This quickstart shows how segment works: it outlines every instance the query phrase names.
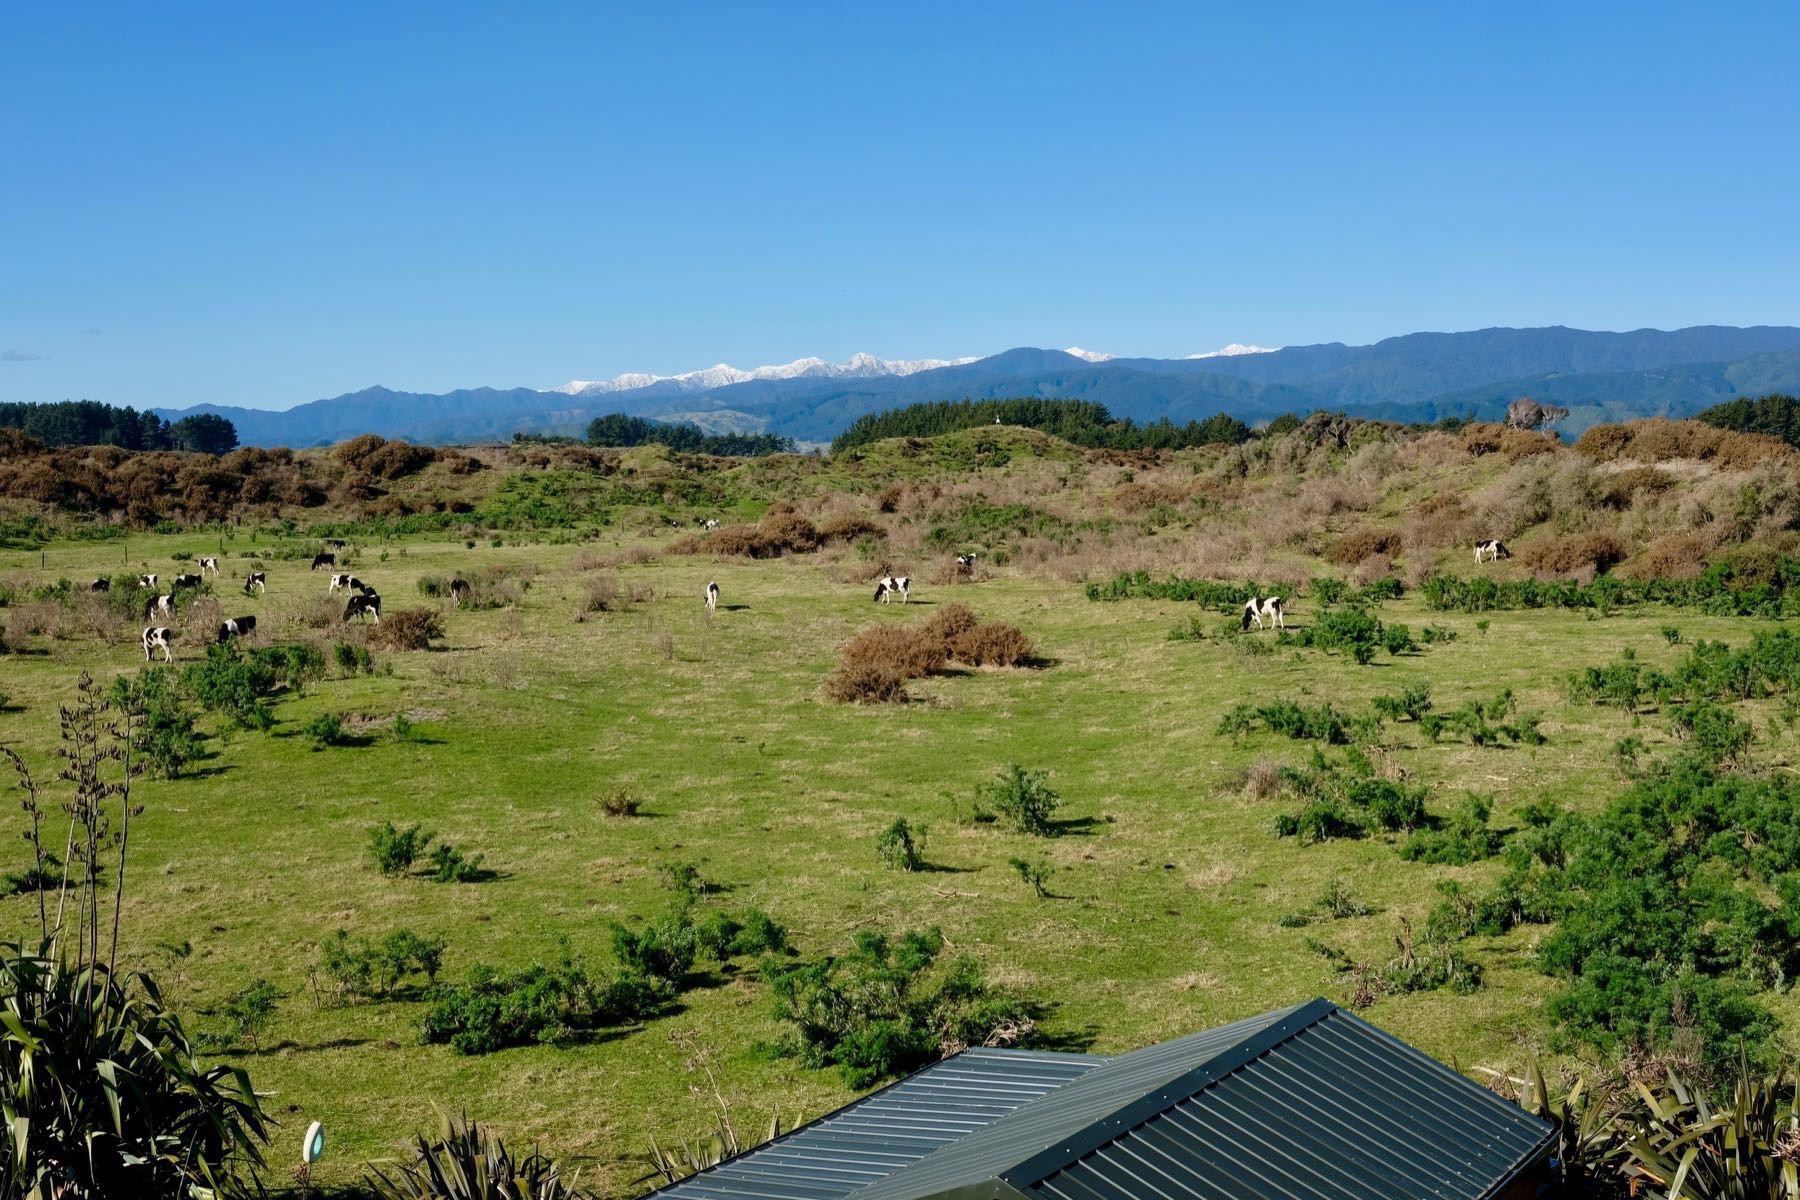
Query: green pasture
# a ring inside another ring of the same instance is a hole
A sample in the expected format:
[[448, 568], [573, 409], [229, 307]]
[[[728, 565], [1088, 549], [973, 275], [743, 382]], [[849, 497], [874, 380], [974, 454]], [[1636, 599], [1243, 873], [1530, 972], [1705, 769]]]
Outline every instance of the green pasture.
[[[1221, 714], [1237, 702], [1289, 697], [1361, 712], [1371, 698], [1423, 680], [1442, 709], [1510, 687], [1549, 738], [1543, 747], [1429, 746], [1412, 725], [1387, 727], [1401, 765], [1445, 813], [1466, 788], [1493, 796], [1496, 826], [1539, 798], [1593, 810], [1620, 785], [1612, 747], [1633, 728], [1618, 710], [1565, 703], [1560, 675], [1630, 649], [1657, 666], [1679, 656], [1661, 631], [1741, 642], [1762, 624], [1651, 607], [1600, 617], [1557, 611], [1428, 615], [1411, 599], [1382, 606], [1382, 619], [1453, 630], [1456, 640], [1366, 665], [1308, 649], [1249, 656], [1234, 639], [1168, 640], [1195, 606], [1144, 601], [1092, 603], [1072, 584], [1006, 574], [976, 585], [916, 588], [912, 605], [873, 605], [844, 560], [655, 558], [613, 572], [653, 598], [577, 622], [578, 554], [618, 552], [620, 542], [465, 547], [461, 540], [365, 545], [353, 567], [393, 608], [427, 604], [415, 581], [511, 563], [540, 569], [518, 611], [449, 612], [441, 649], [377, 654], [375, 675], [326, 679], [279, 703], [274, 733], [230, 732], [186, 779], [138, 782], [124, 958], [157, 973], [194, 1024], [224, 995], [266, 976], [284, 995], [263, 1045], [239, 1053], [281, 1124], [278, 1161], [315, 1117], [333, 1131], [327, 1178], [348, 1179], [362, 1160], [393, 1154], [439, 1101], [491, 1121], [511, 1139], [589, 1162], [586, 1177], [626, 1191], [646, 1139], [700, 1131], [712, 1113], [670, 1032], [691, 1031], [715, 1053], [733, 1109], [751, 1129], [774, 1113], [816, 1115], [851, 1099], [838, 1076], [752, 1053], [777, 1032], [763, 987], [746, 973], [685, 992], [678, 1014], [589, 1043], [464, 1057], [418, 1041], [419, 1000], [320, 1008], [308, 983], [322, 937], [406, 928], [447, 937], [446, 976], [479, 961], [513, 967], [552, 953], [561, 934], [599, 965], [608, 961], [608, 921], [651, 916], [668, 901], [659, 866], [690, 861], [721, 890], [705, 903], [768, 909], [807, 954], [843, 947], [855, 930], [939, 924], [954, 948], [983, 958], [994, 977], [1053, 1005], [1044, 1030], [1065, 1045], [1117, 1051], [1345, 988], [1309, 937], [1379, 960], [1390, 956], [1401, 916], [1421, 925], [1441, 878], [1487, 881], [1496, 864], [1457, 868], [1404, 863], [1386, 836], [1302, 846], [1269, 832], [1291, 799], [1247, 800], [1242, 775], [1254, 760], [1303, 765], [1313, 747], [1262, 732], [1238, 740], [1215, 733]], [[1045, 660], [1038, 670], [957, 672], [913, 684], [905, 706], [840, 707], [819, 694], [841, 644], [866, 623], [921, 620], [952, 599], [1026, 630]], [[1430, 992], [1380, 1001], [1367, 1016], [1446, 1061], [1516, 1069], [1549, 1045], [1540, 1005], [1552, 984], [1530, 967], [1531, 927], [1467, 944], [1488, 975], [1475, 995]], [[57, 710], [84, 669], [104, 679], [142, 666], [135, 635], [14, 638], [14, 610], [0, 608], [15, 653], [0, 657], [0, 739], [54, 777]], [[174, 553], [215, 554], [219, 538], [193, 534], [0, 553], [0, 578], [20, 592], [42, 582], [126, 570], [183, 571]], [[1071, 828], [1046, 841], [956, 819], [954, 803], [1008, 762], [1048, 771]], [[379, 875], [367, 854], [367, 830], [386, 820], [422, 823], [499, 872], [492, 882], [454, 886]], [[267, 561], [268, 596], [245, 600], [234, 586], [257, 548], [241, 533], [225, 544], [224, 613], [254, 612], [271, 640], [327, 586], [303, 561]], [[930, 825], [926, 872], [884, 870], [873, 841], [895, 815]], [[1373, 910], [1366, 916], [1285, 928], [1279, 917], [1310, 905], [1336, 876]], [[298, 727], [324, 711], [350, 717], [364, 744], [313, 751]], [[1016, 854], [1052, 861], [1051, 899], [1037, 899], [1006, 864]], [[35, 900], [0, 900], [4, 936], [35, 937]], [[620, 788], [643, 798], [643, 816], [606, 817], [599, 801]], [[177, 658], [199, 657], [204, 631], [184, 629]], [[157, 946], [184, 939], [195, 952], [171, 967]], [[722, 586], [721, 610], [709, 617], [700, 598], [709, 578]], [[423, 740], [396, 740], [388, 722], [402, 712]], [[25, 843], [9, 839], [0, 870], [24, 866]], [[1637, 731], [1656, 747], [1667, 724], [1651, 713]], [[1766, 736], [1759, 752], [1781, 764], [1792, 751]], [[1304, 625], [1316, 610], [1303, 598], [1289, 619]]]

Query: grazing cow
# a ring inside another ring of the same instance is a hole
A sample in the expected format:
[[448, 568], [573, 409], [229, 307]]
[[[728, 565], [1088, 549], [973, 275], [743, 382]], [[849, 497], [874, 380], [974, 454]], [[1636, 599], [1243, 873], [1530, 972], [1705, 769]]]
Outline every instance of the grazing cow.
[[266, 573], [261, 571], [249, 573], [244, 583], [243, 589], [244, 595], [250, 595], [254, 591], [266, 593]]
[[1497, 561], [1501, 558], [1510, 558], [1510, 552], [1503, 542], [1496, 539], [1488, 539], [1476, 543], [1474, 549], [1475, 562], [1479, 565], [1485, 560]]
[[209, 571], [216, 574], [221, 573], [218, 557], [202, 557], [198, 559], [198, 564], [201, 569], [201, 573], [204, 574]]
[[256, 618], [253, 614], [240, 617], [227, 619], [219, 625], [217, 639], [221, 644], [234, 636], [247, 636], [254, 631], [256, 624]]
[[1259, 600], [1253, 597], [1244, 606], [1241, 629], [1248, 630], [1253, 620], [1260, 631], [1263, 627], [1266, 619], [1272, 628], [1285, 628], [1283, 598], [1279, 596], [1272, 596]]
[[200, 588], [204, 583], [204, 577], [199, 574], [183, 573], [175, 577], [171, 586], [172, 590], [186, 588]]
[[343, 549], [346, 545], [346, 540], [338, 538], [327, 538], [322, 540], [322, 545], [328, 548], [337, 549]]
[[174, 613], [174, 593], [169, 593], [155, 596], [147, 602], [145, 612], [146, 619], [156, 616], [173, 617]]
[[315, 571], [323, 567], [332, 567], [336, 565], [335, 555], [327, 552], [322, 552], [315, 555], [312, 561], [310, 569]]
[[161, 649], [165, 656], [165, 662], [172, 662], [170, 643], [174, 636], [174, 631], [168, 627], [150, 626], [143, 630], [141, 640], [146, 662], [151, 661], [153, 649]]
[[157, 588], [159, 576], [156, 574], [139, 575], [138, 586], [143, 589], [153, 589]]
[[891, 602], [892, 595], [900, 594], [903, 604], [908, 603], [909, 595], [910, 577], [902, 576], [898, 577], [886, 577], [878, 581], [873, 600], [881, 602]]
[[704, 529], [709, 531], [718, 529], [720, 525], [719, 519], [709, 518], [703, 521], [702, 525]]
[[453, 578], [448, 586], [454, 607], [460, 608], [462, 604], [471, 598], [471, 586], [467, 581], [459, 578]]
[[709, 612], [716, 610], [720, 593], [719, 585], [715, 582], [710, 582], [706, 585], [705, 598], [706, 607]]
[[111, 582], [110, 578], [104, 577], [98, 577], [91, 582], [88, 589], [93, 592], [110, 592]]
[[343, 620], [348, 621], [355, 617], [366, 615], [373, 616], [378, 625], [380, 621], [380, 609], [381, 603], [379, 595], [372, 591], [351, 596], [345, 608]]
[[956, 560], [959, 570], [965, 574], [971, 571], [976, 564], [978, 556], [974, 553], [957, 554]]
[[366, 590], [361, 582], [354, 575], [347, 573], [338, 573], [331, 575], [328, 594], [334, 593], [341, 588], [349, 590]]

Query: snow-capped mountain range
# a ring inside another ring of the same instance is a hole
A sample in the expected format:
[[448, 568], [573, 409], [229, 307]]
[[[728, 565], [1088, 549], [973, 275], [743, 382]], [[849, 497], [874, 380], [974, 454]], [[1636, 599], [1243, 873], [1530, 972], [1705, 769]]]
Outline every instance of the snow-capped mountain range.
[[593, 418], [611, 413], [694, 423], [713, 431], [770, 431], [813, 444], [827, 441], [861, 415], [917, 403], [1028, 397], [1086, 400], [1133, 420], [1197, 421], [1224, 411], [1247, 422], [1323, 409], [1403, 421], [1433, 421], [1447, 415], [1491, 420], [1524, 395], [1574, 410], [1561, 429], [1571, 435], [1598, 421], [1639, 415], [1684, 416], [1735, 396], [1800, 391], [1800, 328], [1699, 326], [1680, 330], [1584, 331], [1561, 327], [1413, 333], [1362, 346], [1326, 343], [1272, 349], [1243, 344], [1172, 359], [1119, 356], [1072, 346], [1065, 350], [1019, 347], [979, 359], [885, 360], [861, 353], [837, 364], [813, 358], [748, 371], [724, 365], [678, 375], [630, 374], [603, 381], [575, 381], [555, 390], [471, 388], [431, 394], [374, 387], [277, 411], [211, 405], [154, 411], [170, 420], [205, 411], [233, 420], [245, 445], [324, 445], [366, 432], [438, 443], [510, 438], [516, 431], [579, 435]]
[[609, 380], [595, 381], [574, 380], [553, 390], [575, 396], [595, 395], [638, 390], [658, 384], [669, 384], [679, 391], [701, 391], [758, 380], [865, 378], [911, 375], [921, 371], [975, 362], [977, 358], [889, 360], [858, 352], [842, 363], [832, 363], [816, 357], [806, 357], [785, 364], [760, 366], [748, 371], [721, 363], [709, 368], [668, 376], [645, 373], [626, 373]]

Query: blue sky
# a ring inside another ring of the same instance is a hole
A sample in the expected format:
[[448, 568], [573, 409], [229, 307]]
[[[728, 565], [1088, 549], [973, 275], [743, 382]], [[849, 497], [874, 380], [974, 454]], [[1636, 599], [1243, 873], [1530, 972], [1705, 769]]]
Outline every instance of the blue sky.
[[868, 351], [887, 357], [958, 356], [1035, 344], [1176, 357], [1228, 343], [1365, 342], [1418, 329], [1554, 324], [1596, 328], [1800, 322], [1800, 91], [1791, 82], [1800, 6], [1591, 4], [751, 5], [460, 4], [33, 5], [11, 10], [0, 33], [0, 400], [96, 399], [142, 406], [206, 402], [281, 407], [378, 383], [409, 390], [524, 385]]

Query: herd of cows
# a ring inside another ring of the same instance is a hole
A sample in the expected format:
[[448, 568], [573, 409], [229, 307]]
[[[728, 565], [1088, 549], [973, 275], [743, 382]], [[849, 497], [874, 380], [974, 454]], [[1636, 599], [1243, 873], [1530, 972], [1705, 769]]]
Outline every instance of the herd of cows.
[[[218, 557], [200, 557], [197, 562], [200, 572], [175, 575], [166, 594], [159, 591], [160, 576], [153, 573], [138, 576], [137, 587], [150, 593], [144, 607], [144, 620], [174, 617], [177, 599], [183, 591], [202, 588], [208, 574], [222, 575]], [[341, 619], [347, 622], [367, 617], [380, 624], [382, 599], [376, 589], [350, 573], [333, 571], [329, 578], [327, 594], [350, 593]], [[166, 662], [173, 662], [172, 645], [177, 632], [170, 626], [151, 623], [143, 628], [140, 640], [146, 663], [160, 650]], [[258, 619], [250, 614], [223, 619], [215, 630], [215, 640], [221, 643], [253, 633]], [[266, 594], [267, 571], [248, 571], [240, 590], [247, 596]], [[459, 606], [471, 595], [471, 585], [460, 577], [450, 582], [452, 602]], [[310, 569], [314, 571], [337, 567], [335, 551], [328, 549], [314, 555]], [[101, 576], [88, 585], [92, 592], [111, 592], [112, 580]], [[341, 550], [343, 542], [331, 539], [326, 544]]]

